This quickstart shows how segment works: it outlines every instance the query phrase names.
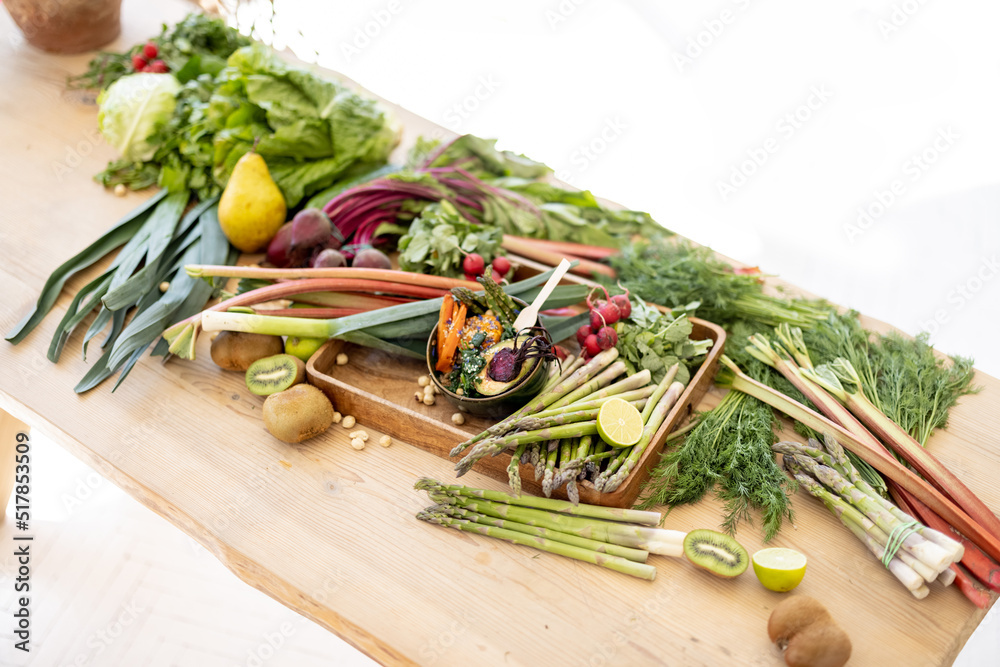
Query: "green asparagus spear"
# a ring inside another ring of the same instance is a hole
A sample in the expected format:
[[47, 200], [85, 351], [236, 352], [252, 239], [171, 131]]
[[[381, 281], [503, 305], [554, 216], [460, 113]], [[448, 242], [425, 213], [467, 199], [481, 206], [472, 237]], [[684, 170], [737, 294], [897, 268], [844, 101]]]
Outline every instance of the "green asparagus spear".
[[425, 521], [511, 542], [602, 566], [603, 567], [651, 581], [655, 579], [656, 571], [652, 566], [558, 542], [492, 526], [486, 526], [463, 519], [456, 519], [441, 513], [422, 512], [416, 517]]

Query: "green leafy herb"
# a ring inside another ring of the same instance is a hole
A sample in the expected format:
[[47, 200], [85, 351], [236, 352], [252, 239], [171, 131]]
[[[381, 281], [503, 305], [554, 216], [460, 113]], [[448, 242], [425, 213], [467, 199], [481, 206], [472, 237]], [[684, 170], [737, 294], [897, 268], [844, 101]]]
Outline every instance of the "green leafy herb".
[[979, 391], [973, 386], [974, 376], [973, 359], [959, 356], [949, 358], [938, 355], [928, 341], [928, 336], [924, 333], [913, 339], [894, 333], [874, 335], [862, 327], [855, 311], [831, 317], [813, 329], [801, 332], [814, 365], [832, 363], [838, 356], [848, 359], [859, 374], [865, 394], [885, 415], [898, 424], [920, 443], [925, 444], [933, 431], [946, 427], [950, 410], [962, 396]]
[[661, 504], [673, 506], [697, 502], [711, 489], [718, 485], [717, 494], [725, 503], [725, 517], [722, 527], [731, 534], [742, 520], [752, 522], [753, 511], [760, 511], [766, 542], [778, 533], [784, 519], [792, 520], [793, 516], [789, 495], [794, 491], [794, 482], [788, 479], [774, 461], [771, 445], [776, 441], [774, 433], [775, 418], [771, 409], [760, 401], [739, 392], [729, 392], [716, 408], [699, 416], [697, 424], [686, 436], [682, 445], [663, 454], [643, 489], [643, 499], [638, 507], [644, 509]]
[[401, 270], [452, 277], [464, 276], [462, 265], [465, 256], [470, 253], [479, 253], [487, 265], [495, 258], [500, 250], [503, 235], [499, 229], [472, 224], [460, 215], [453, 205], [446, 200], [439, 203], [428, 205], [411, 224], [406, 234], [399, 239], [399, 263]]
[[622, 253], [609, 258], [621, 282], [639, 297], [671, 308], [698, 301], [697, 316], [728, 328], [737, 320], [745, 320], [755, 325], [775, 326], [784, 322], [807, 329], [828, 316], [833, 310], [825, 304], [798, 299], [792, 300], [765, 295], [757, 273], [742, 273], [716, 257], [709, 248], [679, 242], [654, 244], [639, 243], [624, 249]]
[[[215, 74], [225, 65], [225, 61], [236, 49], [249, 44], [250, 40], [226, 25], [223, 19], [210, 17], [200, 13], [192, 13], [173, 26], [163, 25], [160, 36], [147, 40], [156, 46], [158, 51], [156, 58], [164, 61], [168, 68], [182, 83], [204, 73]], [[87, 72], [69, 78], [68, 83], [70, 88], [106, 88], [123, 76], [134, 73], [133, 56], [141, 55], [146, 42], [142, 42], [121, 53], [111, 52], [101, 52], [90, 61]]]
[[677, 381], [686, 384], [690, 379], [690, 369], [700, 363], [712, 344], [712, 340], [691, 341], [692, 324], [685, 315], [674, 316], [663, 313], [634, 297], [631, 315], [628, 319], [619, 321], [615, 326], [618, 337], [617, 347], [630, 375], [643, 370], [650, 370], [653, 383], [660, 381], [668, 369], [676, 363], [681, 362], [676, 377]]

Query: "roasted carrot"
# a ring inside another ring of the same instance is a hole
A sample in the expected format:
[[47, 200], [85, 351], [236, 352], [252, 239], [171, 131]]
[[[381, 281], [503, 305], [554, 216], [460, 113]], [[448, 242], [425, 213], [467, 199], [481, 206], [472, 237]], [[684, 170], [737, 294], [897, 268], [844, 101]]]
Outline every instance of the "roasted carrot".
[[443, 351], [445, 341], [448, 331], [448, 323], [454, 311], [454, 300], [449, 292], [443, 298], [439, 316], [436, 345], [439, 359]]
[[467, 309], [465, 304], [461, 304], [457, 309], [457, 313], [453, 317], [451, 326], [442, 349], [439, 353], [439, 358], [435, 369], [441, 372], [448, 372], [452, 367], [457, 350], [461, 332], [464, 326], [466, 317]]

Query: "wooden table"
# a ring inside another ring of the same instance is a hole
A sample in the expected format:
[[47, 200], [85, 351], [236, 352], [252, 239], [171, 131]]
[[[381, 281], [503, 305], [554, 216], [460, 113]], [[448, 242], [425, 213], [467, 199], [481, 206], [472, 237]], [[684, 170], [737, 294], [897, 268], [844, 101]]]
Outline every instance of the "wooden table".
[[[65, 294], [47, 320], [20, 346], [0, 343], [0, 409], [49, 435], [123, 489], [207, 547], [243, 580], [331, 630], [381, 663], [460, 664], [784, 664], [765, 634], [767, 616], [784, 596], [764, 590], [750, 573], [732, 581], [716, 579], [678, 560], [652, 556], [659, 578], [651, 583], [532, 550], [423, 524], [412, 516], [429, 501], [410, 489], [419, 475], [451, 480], [451, 463], [403, 443], [354, 451], [339, 426], [299, 447], [281, 444], [263, 430], [260, 398], [248, 394], [239, 375], [221, 371], [208, 360], [207, 336], [200, 345], [196, 362], [143, 360], [114, 395], [109, 383], [81, 397], [71, 389], [87, 368], [78, 353], [79, 333], [70, 341], [58, 366], [45, 360], [49, 338], [68, 301]], [[7, 331], [28, 311], [49, 272], [139, 202], [143, 196], [113, 197], [90, 179], [115, 154], [96, 133], [96, 109], [81, 95], [64, 91], [65, 75], [82, 70], [86, 57], [50, 57], [23, 45], [6, 14], [0, 13], [0, 90], [0, 189], [4, 193], [0, 240], [6, 258], [0, 269], [0, 330]], [[802, 493], [795, 497], [796, 520], [773, 543], [802, 550], [810, 558], [809, 573], [798, 591], [822, 599], [853, 639], [855, 665], [949, 665], [983, 616], [956, 589], [934, 586], [928, 599], [915, 601], [824, 508]], [[1000, 491], [992, 479], [1000, 464], [1000, 381], [979, 373], [980, 394], [963, 399], [947, 432], [937, 433], [928, 446], [994, 509], [1000, 508]], [[127, 12], [122, 46], [156, 33], [159, 21], [179, 19], [186, 6], [165, 1], [146, 19]], [[718, 502], [710, 500], [671, 512], [665, 525], [679, 529], [718, 526], [721, 514]], [[761, 546], [760, 530], [746, 525], [737, 536], [751, 552]], [[409, 140], [430, 124], [400, 111]], [[471, 474], [464, 479], [469, 485], [501, 488], [487, 477]], [[90, 272], [71, 281], [73, 291], [90, 280]], [[719, 401], [713, 392], [704, 407]]]

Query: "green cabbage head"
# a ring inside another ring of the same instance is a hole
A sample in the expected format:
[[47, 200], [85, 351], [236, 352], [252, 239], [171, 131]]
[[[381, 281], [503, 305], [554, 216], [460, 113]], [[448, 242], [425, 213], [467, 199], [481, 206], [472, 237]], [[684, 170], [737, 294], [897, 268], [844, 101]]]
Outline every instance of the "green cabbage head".
[[173, 75], [165, 73], [134, 73], [118, 79], [99, 96], [99, 127], [105, 139], [127, 159], [137, 162], [150, 160], [157, 147], [148, 141], [159, 127], [170, 119], [176, 106], [176, 97], [182, 87]]

